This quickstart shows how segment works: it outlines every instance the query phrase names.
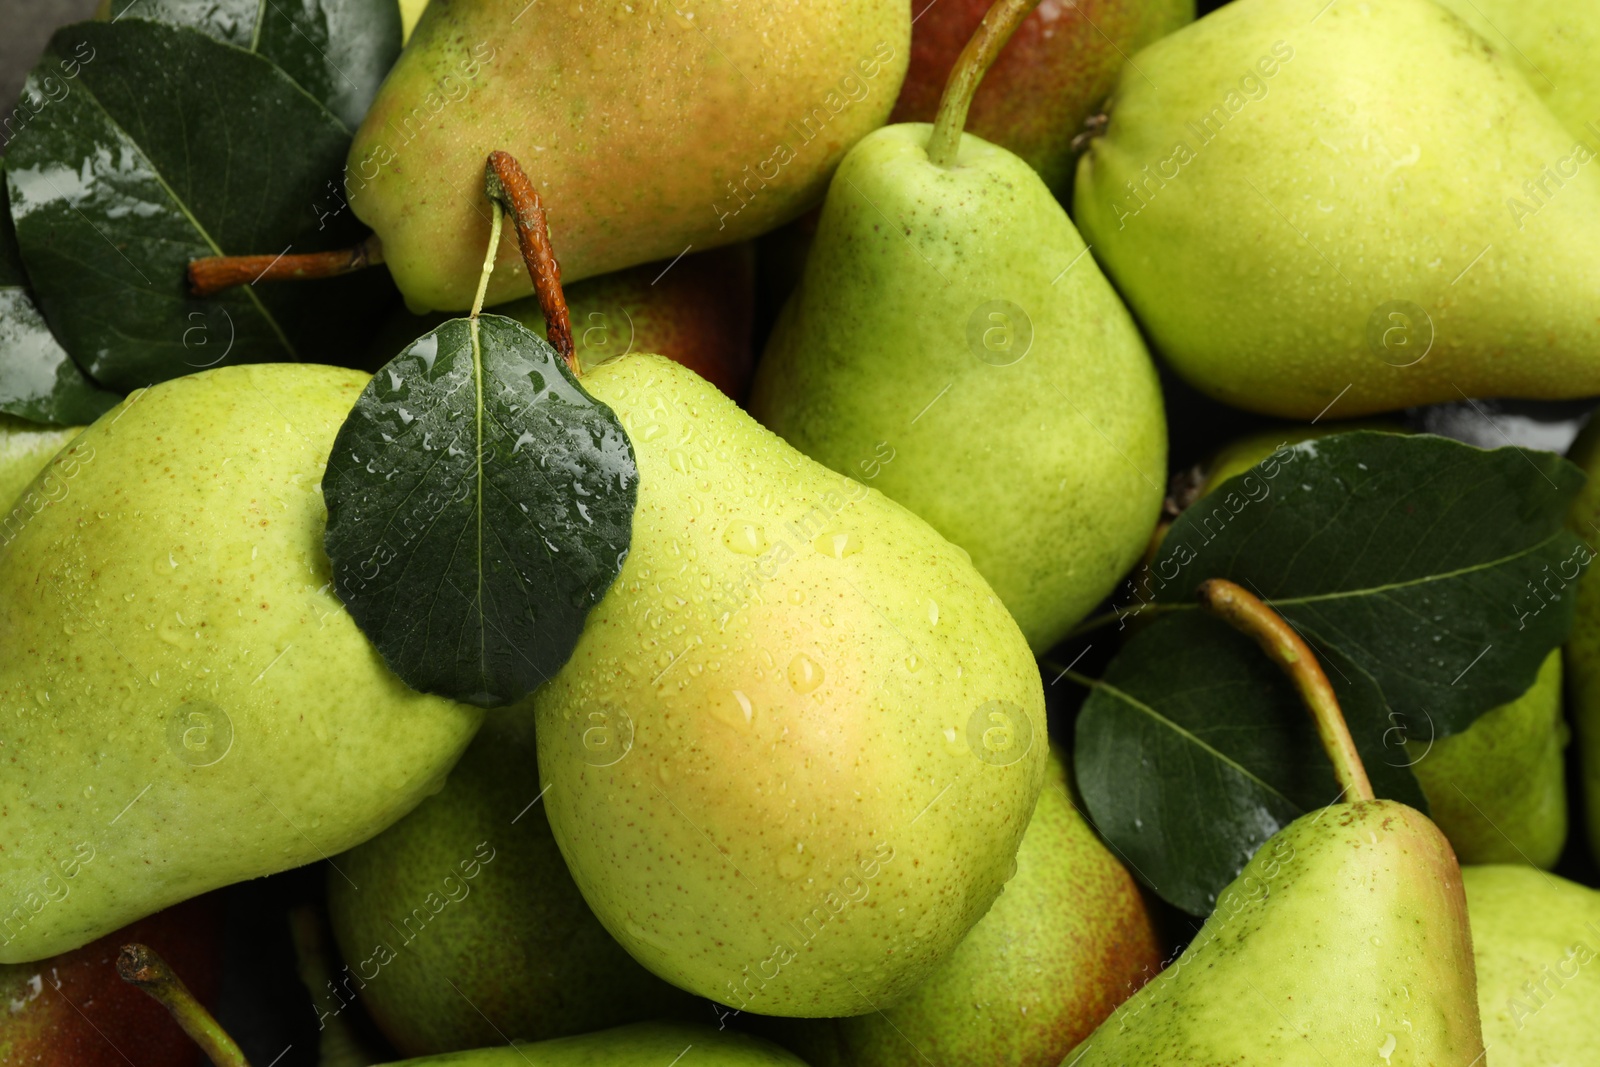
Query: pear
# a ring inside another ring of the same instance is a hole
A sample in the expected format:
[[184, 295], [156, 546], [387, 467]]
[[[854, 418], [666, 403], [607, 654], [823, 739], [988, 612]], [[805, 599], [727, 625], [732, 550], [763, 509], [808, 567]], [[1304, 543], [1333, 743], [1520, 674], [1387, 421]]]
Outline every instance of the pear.
[[[1071, 142], [1110, 93], [1128, 56], [1195, 19], [1195, 0], [1043, 0], [1001, 52], [972, 101], [968, 130], [1021, 156], [1057, 194], [1069, 192], [1075, 160]], [[890, 121], [932, 121], [952, 67], [993, 0], [922, 0], [914, 6], [910, 64]]]
[[[1600, 9], [1585, 0], [1437, 0], [1443, 6], [1461, 18], [1495, 48], [1506, 55], [1570, 133], [1593, 148], [1600, 147], [1600, 77], [1592, 58], [1600, 51]], [[1559, 175], [1552, 181], [1541, 174], [1547, 196], [1565, 183]]]
[[550, 825], [575, 881], [601, 923], [640, 963], [674, 984], [742, 1011], [813, 1017], [863, 1014], [908, 993], [951, 953], [991, 905], [1007, 878], [1045, 775], [1046, 743], [1042, 683], [1021, 632], [962, 551], [885, 496], [815, 464], [758, 425], [703, 379], [659, 356], [633, 355], [599, 365], [582, 379], [585, 389], [615, 411], [634, 445], [640, 477], [630, 553], [562, 671], [535, 694], [539, 768]]
[[[1600, 324], [1584, 294], [1600, 289], [1600, 265], [1591, 252], [1600, 228], [1600, 174], [1557, 121], [1508, 60], [1430, 0], [1330, 4], [1325, 0], [1237, 0], [1135, 55], [1111, 99], [1109, 124], [1079, 162], [1073, 216], [1161, 355], [1197, 388], [1235, 407], [1292, 418], [1341, 418], [1470, 396], [1577, 397], [1600, 393]], [[1540, 183], [1547, 167], [1560, 169], [1565, 183], [1554, 194], [1531, 198], [1523, 182]]]
[[1565, 845], [1568, 823], [1564, 752], [1569, 733], [1562, 714], [1562, 669], [1559, 649], [1547, 657], [1530, 689], [1516, 700], [1484, 713], [1463, 733], [1432, 739], [1413, 737], [1405, 742], [1434, 819], [1464, 863], [1523, 863], [1544, 868], [1554, 867]]
[[329, 990], [312, 990], [320, 1016], [338, 1016], [356, 995], [398, 1053], [415, 1056], [495, 1044], [504, 1034], [537, 1041], [650, 1018], [710, 1014], [705, 1005], [660, 981], [635, 963], [596, 921], [573, 883], [553, 838], [539, 796], [532, 722], [516, 714], [492, 713], [440, 792], [383, 833], [334, 859], [327, 878], [328, 908], [338, 945], [348, 967]]
[[1484, 1039], [1495, 1067], [1558, 1067], [1593, 1063], [1600, 1041], [1600, 1015], [1594, 1008], [1600, 997], [1600, 966], [1595, 965], [1600, 946], [1600, 892], [1525, 866], [1497, 865], [1462, 869], [1472, 929]]
[[[52, 457], [81, 431], [82, 427], [61, 428], [44, 426], [0, 414], [0, 510], [0, 516], [25, 503], [20, 498], [27, 487], [46, 466]], [[52, 484], [43, 491], [58, 492]], [[32, 503], [26, 507], [32, 511]]]
[[1381, 1062], [1390, 1067], [1471, 1067], [1483, 1057], [1470, 935], [1460, 873], [1448, 841], [1424, 815], [1398, 802], [1361, 800], [1307, 813], [1267, 840], [1219, 899], [1219, 904], [1181, 957], [1114, 1012], [1063, 1064], [1073, 1067], [1137, 1064], [1254, 1064], [1299, 1067]]
[[[1517, 699], [1483, 713], [1466, 730], [1451, 736], [1437, 736], [1430, 721], [1410, 715], [1384, 743], [1395, 750], [1390, 762], [1410, 765], [1426, 797], [1432, 818], [1464, 863], [1526, 863], [1545, 868], [1555, 865], [1567, 840], [1568, 824], [1564, 751], [1570, 735], [1562, 714], [1562, 671], [1559, 651], [1553, 651], [1545, 660], [1532, 686]], [[1203, 499], [1231, 477], [1245, 474], [1280, 447], [1356, 430], [1398, 431], [1398, 424], [1368, 421], [1321, 426], [1289, 425], [1246, 436], [1224, 447], [1208, 462], [1200, 492]]]
[[337, 600], [322, 543], [326, 516], [319, 483], [334, 437], [367, 379], [358, 372], [315, 365], [258, 365], [215, 369], [134, 393], [75, 439], [51, 464], [66, 490], [7, 531], [0, 553], [0, 737], [8, 767], [0, 782], [0, 902], [0, 963], [34, 960], [80, 946], [126, 923], [209, 889], [318, 860], [376, 834], [436, 789], [481, 722], [481, 711], [411, 690], [392, 674]]
[[1109, 592], [1144, 550], [1160, 513], [1166, 457], [1166, 428], [1157, 376], [1137, 329], [1050, 190], [1020, 157], [965, 133], [948, 159], [929, 146], [935, 126], [905, 123], [875, 131], [850, 151], [831, 184], [802, 279], [773, 329], [753, 387], [749, 408], [758, 419], [812, 459], [883, 491], [968, 551], [1038, 653], [1054, 645]]
[[1592, 418], [1573, 444], [1567, 457], [1583, 469], [1589, 479], [1575, 500], [1568, 518], [1568, 528], [1585, 542], [1578, 555], [1562, 563], [1540, 584], [1539, 603], [1573, 593], [1570, 586], [1576, 584], [1575, 622], [1563, 653], [1573, 722], [1578, 743], [1589, 838], [1593, 852], [1600, 856], [1600, 569], [1593, 566], [1600, 539], [1600, 434], [1600, 422]]
[[401, 20], [402, 38], [402, 45], [408, 43], [414, 29], [427, 5], [428, 0], [397, 0]]
[[667, 1023], [641, 1023], [577, 1036], [494, 1048], [481, 1048], [407, 1060], [389, 1067], [807, 1067], [792, 1055], [766, 1041], [744, 1034], [701, 1026]]
[[[413, 311], [458, 310], [471, 306], [490, 226], [481, 177], [488, 152], [504, 149], [528, 165], [562, 249], [561, 270], [567, 282], [754, 237], [798, 215], [818, 200], [844, 151], [888, 116], [906, 69], [910, 16], [906, 0], [812, 0], [802, 5], [729, 0], [707, 6], [687, 0], [642, 0], [629, 4], [530, 4], [523, 0], [438, 0], [427, 7], [354, 139], [345, 174], [350, 206], [379, 236], [389, 269]], [[525, 295], [533, 288], [512, 239], [506, 239], [486, 299], [492, 305]]]
[[1049, 776], [1017, 856], [1018, 870], [997, 902], [955, 951], [924, 983], [898, 1004], [881, 1012], [842, 1020], [786, 1020], [779, 1039], [816, 1067], [886, 1067], [890, 1065], [1055, 1065], [1120, 1003], [1161, 969], [1161, 944], [1135, 880], [1094, 834], [1069, 798], [1067, 774], [1059, 758], [1052, 752]]

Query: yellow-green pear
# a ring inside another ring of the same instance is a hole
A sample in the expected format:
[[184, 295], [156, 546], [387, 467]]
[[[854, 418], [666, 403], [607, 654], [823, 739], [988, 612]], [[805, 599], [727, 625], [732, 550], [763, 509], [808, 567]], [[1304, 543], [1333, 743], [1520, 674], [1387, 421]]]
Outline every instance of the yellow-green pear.
[[708, 1006], [652, 976], [629, 957], [596, 920], [573, 883], [550, 831], [540, 794], [531, 716], [493, 711], [442, 789], [385, 832], [334, 859], [327, 876], [328, 912], [347, 969], [326, 989], [313, 989], [320, 1018], [341, 1016], [356, 997], [398, 1053], [415, 1056], [490, 1045], [512, 1033], [525, 1040], [542, 1040], [655, 1017], [711, 1017]]
[[763, 423], [816, 461], [883, 491], [968, 551], [1038, 653], [1052, 646], [1107, 595], [1144, 550], [1159, 516], [1165, 485], [1166, 427], [1157, 376], [1136, 326], [1047, 186], [1021, 158], [976, 136], [962, 135], [955, 159], [943, 164], [931, 156], [928, 124], [903, 124], [876, 131], [850, 151], [831, 185], [802, 279], [774, 327], [756, 377], [749, 408]]
[[634, 445], [640, 478], [630, 553], [562, 671], [535, 694], [539, 766], [551, 828], [583, 895], [606, 929], [646, 967], [684, 989], [754, 1013], [818, 1017], [871, 1013], [908, 993], [950, 954], [990, 907], [1007, 879], [1044, 778], [1047, 750], [1041, 679], [1021, 632], [962, 551], [888, 497], [808, 460], [755, 422], [705, 380], [659, 356], [630, 356], [598, 365], [582, 379], [584, 388], [615, 411]]
[[[1600, 290], [1600, 168], [1575, 163], [1574, 137], [1549, 111], [1512, 62], [1431, 0], [1236, 0], [1132, 57], [1109, 104], [1109, 122], [1079, 160], [1073, 216], [1160, 355], [1199, 389], [1231, 405], [1288, 418], [1342, 418], [1476, 396], [1560, 398], [1600, 394], [1600, 323], [1588, 294]], [[1559, 187], [1544, 177], [1559, 167]]]
[[494, 1048], [483, 1048], [406, 1060], [388, 1067], [807, 1067], [791, 1054], [758, 1038], [728, 1030], [674, 1023], [642, 1023], [575, 1036]]
[[1521, 864], [1462, 868], [1473, 941], [1484, 1039], [1493, 1067], [1588, 1067], [1600, 1052], [1600, 964], [1600, 892]]
[[[432, 0], [354, 138], [344, 179], [353, 211], [380, 237], [385, 261], [412, 310], [460, 310], [471, 306], [491, 224], [481, 176], [488, 153], [504, 150], [519, 158], [539, 192], [561, 251], [561, 274], [568, 283], [635, 265], [750, 239], [793, 218], [817, 202], [845, 150], [888, 117], [905, 74], [911, 10], [904, 0], [638, 0], [632, 3], [529, 3], [525, 0]], [[489, 306], [526, 295], [533, 287], [508, 234], [487, 292]]]
[[1471, 937], [1460, 871], [1448, 841], [1424, 815], [1398, 802], [1362, 800], [1305, 814], [1268, 840], [1221, 895], [1216, 909], [1182, 955], [1110, 1016], [1063, 1064], [1073, 1067], [1224, 1064], [1281, 1067], [1382, 1064], [1386, 1067], [1479, 1067], [1483, 1056]]
[[1589, 477], [1569, 512], [1568, 528], [1585, 543], [1577, 554], [1546, 574], [1534, 591], [1530, 604], [1545, 604], [1559, 597], [1576, 594], [1575, 619], [1564, 653], [1571, 717], [1578, 742], [1590, 846], [1595, 855], [1600, 856], [1600, 569], [1595, 568], [1596, 548], [1600, 544], [1600, 448], [1600, 423], [1592, 417], [1567, 454]]
[[1529, 195], [1537, 200], [1554, 196], [1577, 166], [1589, 166], [1600, 151], [1600, 69], [1593, 60], [1600, 54], [1600, 7], [1589, 0], [1436, 0], [1468, 24], [1515, 65], [1553, 113], [1588, 150], [1535, 180], [1536, 190]]
[[390, 672], [335, 596], [323, 541], [326, 513], [319, 483], [336, 433], [361, 391], [367, 375], [325, 365], [258, 365], [216, 369], [135, 392], [58, 453], [33, 485], [66, 487], [6, 532], [0, 551], [0, 889], [0, 963], [34, 960], [82, 945], [131, 921], [209, 889], [318, 860], [374, 835], [437, 788], [481, 721], [479, 710], [412, 691]]
[[1160, 970], [1163, 952], [1145, 901], [1131, 875], [1091, 830], [1069, 796], [1066, 769], [1052, 752], [1048, 778], [1017, 856], [1018, 870], [995, 905], [944, 963], [901, 1003], [877, 1013], [842, 1019], [785, 1021], [775, 1033], [814, 1067], [920, 1067], [930, 1062], [948, 1067], [1053, 1067], [1121, 1003]]
[[[40, 425], [0, 414], [0, 529], [4, 524], [6, 514], [16, 507], [23, 507], [28, 511], [35, 510], [35, 505], [42, 507], [42, 495], [38, 503], [20, 500], [22, 493], [57, 452], [84, 428], [80, 427], [60, 428]], [[47, 492], [65, 492], [52, 486], [44, 487]]]
[[1413, 770], [1426, 795], [1432, 817], [1451, 842], [1463, 863], [1523, 863], [1545, 868], [1555, 866], [1567, 839], [1568, 821], [1564, 751], [1570, 734], [1562, 713], [1562, 670], [1560, 650], [1550, 652], [1529, 690], [1516, 700], [1485, 712], [1463, 732], [1439, 738], [1411, 737], [1406, 742]]
[[428, 0], [397, 0], [401, 20], [402, 38], [402, 45], [408, 43], [414, 29], [428, 3]]

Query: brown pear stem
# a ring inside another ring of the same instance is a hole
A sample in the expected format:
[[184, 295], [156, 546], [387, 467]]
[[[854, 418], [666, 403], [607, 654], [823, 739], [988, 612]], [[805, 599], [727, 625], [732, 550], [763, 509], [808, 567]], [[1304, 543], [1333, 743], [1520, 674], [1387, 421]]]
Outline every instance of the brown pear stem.
[[496, 150], [488, 158], [486, 183], [489, 196], [500, 203], [513, 220], [524, 262], [532, 279], [546, 324], [548, 341], [567, 363], [575, 377], [581, 373], [576, 355], [569, 313], [560, 278], [560, 268], [551, 244], [545, 212], [538, 193], [515, 158], [507, 152]]
[[237, 286], [265, 281], [312, 280], [335, 277], [384, 263], [383, 246], [376, 234], [371, 234], [355, 247], [324, 252], [273, 256], [266, 255], [216, 256], [191, 260], [187, 269], [190, 291], [203, 298]]
[[937, 166], [948, 168], [956, 164], [961, 136], [972, 100], [983, 77], [1020, 24], [1036, 7], [1040, 0], [996, 0], [956, 60], [942, 95], [927, 149], [928, 158]]
[[126, 982], [138, 987], [166, 1008], [176, 1021], [217, 1067], [249, 1067], [248, 1061], [240, 1048], [161, 957], [152, 949], [140, 942], [123, 945], [116, 962], [118, 974]]
[[1252, 638], [1293, 682], [1312, 717], [1323, 746], [1333, 765], [1335, 776], [1347, 801], [1375, 799], [1375, 795], [1332, 687], [1311, 648], [1285, 620], [1261, 600], [1242, 587], [1225, 579], [1211, 579], [1201, 584], [1197, 592], [1202, 607]]

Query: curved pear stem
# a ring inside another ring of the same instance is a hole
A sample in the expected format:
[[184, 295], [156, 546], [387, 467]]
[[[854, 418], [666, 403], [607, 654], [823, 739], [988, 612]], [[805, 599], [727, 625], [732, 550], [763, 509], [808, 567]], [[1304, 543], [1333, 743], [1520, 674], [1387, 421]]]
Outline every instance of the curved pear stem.
[[569, 314], [560, 277], [560, 267], [553, 251], [544, 210], [538, 193], [514, 157], [506, 152], [497, 150], [488, 156], [486, 179], [487, 194], [508, 212], [514, 223], [522, 256], [531, 278], [547, 325], [547, 339], [567, 363], [575, 377], [580, 375]]
[[141, 989], [168, 1010], [178, 1024], [217, 1067], [249, 1067], [248, 1061], [240, 1048], [161, 957], [152, 949], [140, 942], [123, 945], [115, 963], [121, 979]]
[[1225, 579], [1212, 579], [1202, 583], [1197, 592], [1202, 607], [1253, 639], [1290, 678], [1311, 714], [1323, 746], [1333, 764], [1335, 776], [1347, 801], [1376, 799], [1335, 694], [1313, 651], [1286, 621], [1261, 600], [1242, 587]]
[[351, 248], [323, 252], [289, 255], [212, 256], [192, 260], [186, 269], [190, 291], [197, 297], [209, 296], [237, 286], [254, 284], [261, 281], [314, 280], [335, 277], [384, 263], [383, 246], [376, 234], [370, 234], [361, 243]]
[[948, 168], [954, 165], [958, 156], [960, 140], [972, 99], [983, 77], [1020, 24], [1038, 4], [1040, 0], [996, 0], [954, 64], [942, 95], [927, 149], [929, 160], [940, 167]]

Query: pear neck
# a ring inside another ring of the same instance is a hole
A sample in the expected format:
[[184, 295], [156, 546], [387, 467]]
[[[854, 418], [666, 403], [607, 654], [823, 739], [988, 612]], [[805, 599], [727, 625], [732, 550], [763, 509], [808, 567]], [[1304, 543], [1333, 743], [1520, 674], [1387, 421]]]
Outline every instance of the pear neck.
[[930, 162], [947, 169], [956, 165], [961, 137], [973, 97], [985, 74], [1019, 25], [1041, 0], [996, 0], [955, 62], [941, 98], [927, 150]]

